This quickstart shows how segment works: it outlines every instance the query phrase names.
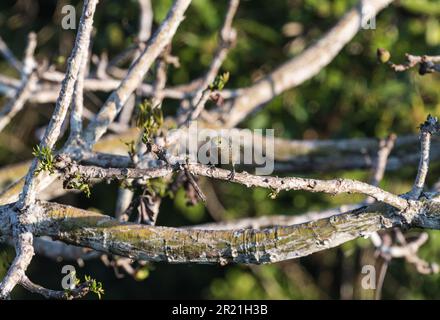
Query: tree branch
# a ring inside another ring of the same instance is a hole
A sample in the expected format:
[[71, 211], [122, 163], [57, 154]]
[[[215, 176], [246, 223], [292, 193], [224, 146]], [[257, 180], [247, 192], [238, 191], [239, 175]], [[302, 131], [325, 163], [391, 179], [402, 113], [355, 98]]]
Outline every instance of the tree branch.
[[[323, 180], [292, 177], [280, 178], [276, 177], [251, 175], [246, 172], [236, 173], [232, 175], [230, 170], [223, 169], [195, 163], [190, 163], [185, 166], [191, 174], [204, 176], [212, 178], [241, 184], [247, 187], [261, 187], [270, 189], [276, 192], [284, 190], [303, 190], [313, 192], [320, 192], [333, 194], [348, 193], [358, 193], [368, 195], [374, 198], [378, 201], [384, 202], [402, 210], [408, 207], [407, 200], [376, 187], [363, 182], [347, 179]], [[175, 171], [182, 170], [182, 166], [178, 164], [166, 165], [160, 167], [144, 169], [132, 168], [104, 168], [93, 166], [85, 166], [74, 163], [66, 156], [59, 156], [55, 167], [66, 176], [72, 176], [79, 175], [87, 179], [117, 179], [121, 180], [130, 179], [150, 179], [165, 176]]]
[[[69, 58], [66, 72], [55, 108], [48, 126], [40, 143], [40, 148], [47, 147], [52, 148], [59, 137], [62, 124], [66, 116], [67, 112], [72, 100], [72, 96], [81, 65], [81, 62], [89, 46], [93, 22], [93, 17], [98, 0], [87, 0], [84, 4], [82, 14], [80, 20], [80, 25], [73, 50]], [[21, 207], [26, 206], [33, 202], [35, 198], [35, 173], [38, 163], [38, 159], [34, 159], [26, 177], [24, 186], [19, 201]]]
[[108, 126], [114, 119], [135, 89], [141, 84], [144, 77], [152, 64], [165, 48], [171, 41], [178, 27], [184, 18], [184, 13], [192, 0], [176, 0], [170, 10], [167, 16], [160, 27], [152, 38], [148, 42], [147, 46], [140, 56], [132, 65], [127, 75], [116, 90], [111, 94], [95, 118], [84, 131], [83, 137], [88, 146], [94, 145], [106, 131]]
[[300, 54], [286, 62], [268, 75], [250, 87], [241, 90], [240, 95], [231, 103], [230, 110], [225, 117], [224, 122], [227, 127], [233, 127], [258, 108], [265, 104], [284, 91], [288, 90], [301, 84], [315, 75], [322, 69], [329, 64], [340, 51], [354, 36], [361, 28], [363, 22], [373, 17], [380, 11], [392, 2], [392, 0], [365, 0], [359, 2], [355, 7], [345, 14], [341, 20], [318, 41]]
[[84, 282], [79, 286], [72, 290], [66, 291], [59, 291], [48, 289], [34, 283], [25, 275], [20, 282], [20, 283], [24, 288], [33, 293], [36, 293], [41, 295], [47, 299], [68, 300], [77, 299], [81, 298], [87, 295], [90, 291], [90, 285], [88, 282]]
[[[89, 247], [99, 251], [146, 261], [165, 261], [175, 263], [219, 263], [223, 265], [230, 262], [239, 263], [271, 263], [304, 256], [337, 246], [343, 243], [359, 237], [365, 237], [379, 230], [402, 226], [440, 229], [439, 202], [437, 198], [424, 202], [414, 202], [411, 210], [405, 215], [390, 206], [379, 203], [327, 218], [291, 226], [278, 226], [261, 230], [248, 229], [228, 230], [197, 230], [147, 226], [120, 222], [108, 216], [55, 203], [39, 202], [35, 208], [37, 216], [32, 226], [36, 235], [47, 235], [67, 243]], [[10, 211], [9, 206], [0, 209], [0, 220]], [[7, 228], [0, 226], [0, 232], [10, 232]]]
[[[28, 41], [23, 62], [23, 66], [20, 70], [21, 76], [21, 84], [15, 94], [4, 108], [0, 111], [0, 131], [4, 129], [15, 115], [22, 109], [29, 98], [34, 87], [37, 82], [37, 76], [35, 72], [36, 64], [34, 58], [34, 53], [37, 45], [36, 34], [32, 32], [28, 35]], [[0, 48], [2, 43], [0, 38]]]
[[440, 125], [437, 119], [429, 115], [425, 123], [423, 123], [420, 127], [421, 134], [420, 132], [421, 149], [420, 160], [417, 175], [412, 189], [409, 193], [408, 196], [413, 199], [417, 199], [422, 193], [428, 171], [429, 167], [430, 151], [431, 139], [431, 135], [440, 131]]

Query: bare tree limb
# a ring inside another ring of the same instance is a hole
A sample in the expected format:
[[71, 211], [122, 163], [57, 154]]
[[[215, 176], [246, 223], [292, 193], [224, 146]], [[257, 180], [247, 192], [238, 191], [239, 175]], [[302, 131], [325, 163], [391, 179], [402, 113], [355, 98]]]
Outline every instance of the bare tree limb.
[[81, 59], [80, 66], [77, 79], [75, 84], [74, 91], [74, 96], [72, 100], [72, 107], [70, 119], [70, 133], [69, 140], [73, 141], [71, 140], [78, 138], [82, 130], [82, 118], [84, 106], [83, 98], [84, 90], [84, 79], [86, 75], [88, 60], [89, 53], [89, 49], [87, 47], [82, 54], [83, 55]]
[[[61, 90], [56, 104], [55, 109], [44, 135], [40, 143], [40, 147], [45, 147], [52, 148], [59, 137], [61, 127], [71, 103], [75, 84], [80, 70], [82, 59], [87, 51], [89, 46], [94, 14], [98, 0], [87, 0], [84, 4], [82, 14], [80, 20], [80, 25], [73, 50], [69, 59], [65, 78], [63, 81]], [[25, 184], [19, 200], [21, 207], [26, 206], [33, 202], [35, 198], [35, 173], [38, 163], [38, 159], [34, 159], [25, 180]]]
[[405, 54], [405, 63], [401, 64], [396, 64], [390, 61], [391, 55], [388, 51], [380, 47], [377, 52], [378, 52], [378, 58], [389, 65], [391, 69], [397, 72], [403, 72], [415, 67], [419, 65], [419, 74], [424, 75], [428, 73], [440, 72], [440, 66], [435, 63], [440, 63], [440, 56], [426, 56], [428, 55], [418, 56], [410, 54]]
[[88, 282], [84, 282], [79, 286], [72, 290], [66, 291], [59, 291], [48, 289], [34, 283], [25, 275], [20, 282], [20, 283], [24, 288], [33, 293], [36, 293], [41, 295], [47, 299], [68, 300], [77, 299], [81, 298], [87, 295], [90, 291], [90, 285]]
[[141, 84], [142, 80], [152, 64], [163, 50], [165, 46], [169, 44], [178, 28], [184, 17], [184, 13], [192, 0], [176, 0], [170, 10], [167, 16], [160, 27], [152, 38], [148, 42], [147, 46], [138, 59], [132, 65], [125, 79], [122, 81], [117, 90], [112, 93], [93, 121], [88, 126], [85, 130], [83, 137], [85, 142], [90, 146], [97, 142], [102, 135], [106, 132], [108, 126], [114, 119], [135, 89]]
[[33, 243], [33, 235], [31, 232], [24, 230], [16, 230], [21, 229], [20, 226], [15, 225], [13, 235], [15, 238], [15, 244], [16, 256], [8, 270], [7, 274], [3, 279], [0, 284], [0, 300], [5, 299], [9, 297], [10, 293], [17, 284], [22, 280], [25, 275], [25, 272], [31, 261], [34, 254]]
[[[12, 235], [15, 241], [15, 245], [16, 257], [0, 285], [0, 299], [7, 298], [12, 290], [23, 278], [26, 270], [32, 259], [34, 253], [33, 246], [33, 234], [29, 224], [29, 219], [32, 219], [27, 207], [35, 202], [35, 185], [34, 174], [39, 160], [35, 159], [32, 164], [26, 177], [24, 186], [17, 206], [13, 209], [11, 214], [13, 233]], [[61, 126], [70, 104], [74, 84], [79, 71], [79, 65], [83, 55], [83, 51], [87, 50], [90, 39], [90, 33], [92, 28], [93, 16], [98, 0], [89, 0], [84, 3], [83, 11], [80, 22], [80, 27], [72, 54], [69, 60], [65, 81], [63, 83], [60, 96], [48, 127], [42, 140], [39, 146], [52, 148], [58, 138]], [[30, 53], [26, 55], [30, 59], [36, 46], [28, 48]]]
[[440, 131], [440, 125], [437, 119], [429, 115], [425, 123], [421, 124], [420, 130], [421, 152], [419, 165], [417, 175], [413, 187], [408, 196], [413, 199], [417, 199], [422, 193], [428, 171], [429, 167], [430, 152], [431, 140], [431, 135]]
[[[37, 75], [35, 74], [35, 70], [36, 64], [34, 58], [34, 53], [36, 48], [37, 42], [35, 33], [31, 32], [28, 36], [28, 41], [27, 46], [25, 50], [25, 55], [23, 61], [23, 66], [20, 70], [21, 76], [21, 83], [20, 87], [16, 92], [14, 96], [8, 103], [0, 112], [0, 131], [4, 129], [14, 116], [22, 109], [29, 98], [34, 87], [37, 81]], [[2, 44], [1, 37], [0, 40], [0, 48]]]
[[[114, 219], [101, 214], [54, 203], [39, 202], [35, 209], [38, 217], [32, 225], [35, 235], [47, 235], [68, 243], [89, 247], [96, 250], [146, 261], [164, 261], [176, 263], [219, 263], [223, 265], [230, 262], [239, 263], [270, 263], [304, 256], [322, 250], [331, 248], [358, 237], [365, 237], [376, 231], [402, 225], [410, 227], [432, 228], [439, 229], [440, 219], [438, 214], [439, 202], [434, 198], [427, 202], [413, 202], [412, 209], [404, 214], [385, 204], [378, 203], [352, 211], [327, 218], [298, 225], [267, 228], [262, 230], [244, 229], [225, 231], [178, 229], [174, 228], [139, 225], [128, 223], [121, 223]], [[8, 215], [10, 207], [3, 207], [0, 211], [0, 222]], [[0, 228], [0, 233], [11, 232], [3, 224]]]
[[141, 14], [140, 13], [139, 25], [138, 40], [141, 42], [145, 42], [150, 38], [153, 21], [153, 11], [151, 3], [151, 0], [138, 0], [139, 5]]
[[318, 212], [309, 212], [298, 215], [273, 215], [267, 216], [246, 218], [215, 222], [213, 223], [207, 223], [187, 227], [191, 229], [214, 230], [222, 230], [245, 229], [261, 229], [269, 227], [295, 225], [327, 218], [331, 216], [343, 213], [350, 210], [354, 210], [362, 205], [345, 205], [338, 208], [320, 211]]
[[219, 71], [221, 66], [226, 58], [228, 52], [236, 40], [236, 32], [232, 26], [233, 20], [238, 8], [240, 1], [238, 0], [230, 0], [223, 24], [219, 33], [220, 38], [218, 48], [217, 48], [208, 70], [201, 80], [197, 90], [196, 89], [192, 98], [192, 108], [186, 118], [190, 120], [194, 120], [198, 118], [209, 98], [212, 92], [207, 88], [214, 80]]
[[8, 61], [8, 63], [20, 73], [22, 72], [22, 69], [23, 67], [20, 61], [18, 61], [7, 45], [1, 37], [0, 38], [0, 52], [4, 58]]
[[[333, 194], [348, 193], [360, 193], [374, 197], [378, 201], [384, 202], [402, 210], [407, 208], [408, 204], [407, 200], [376, 187], [363, 182], [347, 179], [323, 180], [312, 179], [293, 177], [282, 178], [266, 176], [258, 176], [249, 174], [245, 172], [236, 173], [232, 176], [230, 170], [215, 168], [206, 165], [190, 163], [186, 165], [189, 172], [195, 175], [199, 175], [241, 184], [247, 187], [259, 187], [268, 188], [277, 192], [284, 190], [304, 190], [312, 192], [320, 192]], [[84, 166], [73, 163], [67, 156], [60, 156], [56, 164], [56, 168], [61, 171], [64, 175], [71, 176], [79, 175], [87, 179], [136, 179], [141, 178], [148, 179], [166, 176], [174, 171], [184, 169], [179, 165], [165, 165], [160, 167], [144, 169], [132, 168], [104, 168], [92, 166]]]

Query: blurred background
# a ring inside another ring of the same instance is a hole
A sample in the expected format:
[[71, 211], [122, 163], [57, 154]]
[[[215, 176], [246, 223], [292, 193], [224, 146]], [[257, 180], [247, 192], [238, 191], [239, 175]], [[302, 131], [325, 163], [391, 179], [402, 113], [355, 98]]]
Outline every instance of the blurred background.
[[[406, 52], [416, 54], [440, 54], [440, 2], [435, 0], [399, 0], [377, 16], [376, 30], [363, 30], [346, 46], [332, 63], [311, 80], [277, 97], [260, 112], [242, 123], [241, 127], [258, 128], [275, 128], [275, 136], [294, 139], [330, 139], [360, 137], [384, 138], [391, 133], [402, 134], [418, 133], [417, 126], [425, 120], [428, 113], [440, 115], [440, 79], [438, 75], [419, 76], [416, 70], [397, 74], [376, 62], [376, 48], [383, 47], [390, 51], [395, 62], [401, 62]], [[128, 276], [118, 280], [113, 269], [105, 266], [100, 260], [86, 261], [83, 267], [74, 263], [80, 276], [90, 275], [103, 283], [106, 299], [202, 298], [253, 299], [370, 299], [374, 297], [374, 290], [363, 290], [360, 285], [362, 265], [374, 262], [374, 250], [369, 240], [361, 239], [308, 257], [267, 266], [228, 266], [149, 264], [138, 279]], [[324, 1], [320, 0], [242, 0], [234, 23], [239, 38], [222, 68], [231, 74], [227, 87], [233, 88], [249, 85], [287, 59], [298, 54], [330, 28], [357, 1], [347, 0]], [[62, 5], [75, 5], [78, 19], [82, 8], [82, 1], [28, 0], [3, 0], [0, 4], [0, 34], [18, 58], [22, 57], [28, 33], [35, 30], [38, 37], [37, 60], [47, 59], [63, 71], [74, 42], [75, 31], [60, 28]], [[228, 183], [202, 181], [211, 191], [219, 205], [216, 215], [226, 219], [277, 214], [294, 215], [361, 201], [363, 197], [310, 194], [303, 192], [283, 192], [274, 200], [268, 196], [269, 190], [251, 189]], [[172, 54], [180, 59], [180, 68], [169, 67], [169, 85], [184, 84], [204, 73], [210, 62], [217, 45], [218, 33], [227, 5], [227, 0], [194, 0], [173, 42]], [[105, 52], [110, 58], [134, 43], [138, 28], [138, 1], [100, 0], [95, 19], [96, 33], [93, 40], [93, 53], [99, 56]], [[0, 134], [0, 165], [4, 166], [31, 158], [32, 148], [38, 141], [34, 132], [48, 124], [54, 104], [27, 105]], [[421, 275], [409, 264], [397, 259], [392, 261], [385, 279], [382, 295], [384, 299], [440, 299], [440, 275]], [[172, 198], [165, 198], [159, 216], [158, 225], [180, 226], [213, 221], [212, 214], [202, 204], [187, 206], [183, 191]], [[54, 201], [113, 213], [118, 185], [95, 185], [90, 199], [80, 194], [69, 194]], [[35, 282], [54, 289], [60, 288], [61, 268], [68, 262], [57, 262], [36, 256], [29, 270], [29, 276]], [[415, 175], [415, 166], [387, 174], [380, 186], [395, 193], [408, 191]], [[429, 242], [420, 250], [420, 257], [440, 264], [440, 232], [430, 232]], [[327, 174], [318, 173], [307, 176], [324, 178], [341, 177], [368, 180], [369, 171], [350, 171]], [[156, 28], [164, 17], [172, 0], [152, 0]], [[105, 93], [86, 94], [85, 105], [95, 112], [106, 98]], [[0, 277], [13, 257], [13, 250], [3, 245], [0, 249]], [[41, 299], [17, 287], [12, 298]], [[18, 76], [4, 60], [0, 60], [0, 73], [12, 76]], [[433, 163], [428, 182], [430, 187], [439, 175], [440, 165]], [[170, 114], [176, 110], [176, 102], [164, 100], [163, 111]], [[1, 96], [1, 106], [7, 101]]]

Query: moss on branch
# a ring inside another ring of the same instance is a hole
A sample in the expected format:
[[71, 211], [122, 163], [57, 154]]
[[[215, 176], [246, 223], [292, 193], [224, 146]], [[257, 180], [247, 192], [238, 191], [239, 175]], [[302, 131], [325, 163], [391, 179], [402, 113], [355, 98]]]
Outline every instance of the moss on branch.
[[184, 229], [165, 227], [158, 227], [119, 222], [108, 216], [59, 204], [40, 202], [38, 205], [41, 210], [41, 218], [35, 225], [35, 232], [40, 235], [48, 235], [67, 243], [88, 247], [101, 251], [141, 260], [177, 263], [218, 263], [223, 265], [229, 263], [249, 263], [256, 264], [271, 263], [304, 256], [333, 247], [359, 237], [365, 237], [379, 230], [401, 225], [402, 221], [392, 207], [382, 204], [376, 204], [324, 219], [291, 226], [277, 226], [263, 229], [209, 230]]

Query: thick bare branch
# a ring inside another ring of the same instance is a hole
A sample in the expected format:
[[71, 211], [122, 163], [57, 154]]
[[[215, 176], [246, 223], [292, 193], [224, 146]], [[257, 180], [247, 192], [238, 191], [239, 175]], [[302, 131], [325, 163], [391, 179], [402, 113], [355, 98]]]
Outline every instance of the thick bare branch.
[[[379, 203], [342, 214], [298, 225], [288, 226], [278, 226], [261, 230], [243, 229], [224, 231], [179, 229], [122, 223], [105, 215], [54, 203], [40, 202], [35, 206], [36, 220], [32, 225], [35, 235], [47, 235], [68, 243], [89, 247], [96, 250], [146, 261], [164, 261], [176, 263], [216, 263], [225, 264], [230, 262], [239, 263], [270, 263], [305, 256], [315, 252], [331, 248], [358, 237], [366, 237], [376, 231], [397, 226], [402, 226], [440, 229], [439, 205], [438, 198], [424, 202], [413, 202], [411, 210], [407, 210], [405, 214], [387, 205]], [[3, 207], [0, 211], [0, 221], [9, 213], [9, 207]], [[9, 232], [8, 228], [1, 226], [0, 232]]]

